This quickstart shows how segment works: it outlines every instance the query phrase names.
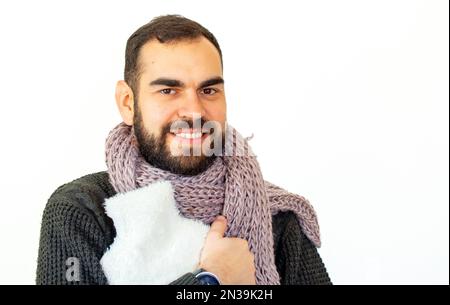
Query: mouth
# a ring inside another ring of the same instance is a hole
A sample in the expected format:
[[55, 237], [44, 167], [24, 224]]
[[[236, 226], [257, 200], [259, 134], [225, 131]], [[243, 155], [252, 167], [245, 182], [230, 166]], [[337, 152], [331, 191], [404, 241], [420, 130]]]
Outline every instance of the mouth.
[[209, 132], [208, 130], [188, 129], [179, 129], [174, 132], [170, 132], [170, 135], [177, 141], [184, 143], [192, 144], [196, 143], [200, 143], [209, 136]]

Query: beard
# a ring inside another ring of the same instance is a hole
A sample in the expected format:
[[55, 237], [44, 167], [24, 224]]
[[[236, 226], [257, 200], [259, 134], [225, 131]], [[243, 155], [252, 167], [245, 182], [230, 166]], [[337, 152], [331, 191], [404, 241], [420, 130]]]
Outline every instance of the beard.
[[[199, 156], [192, 154], [192, 147], [190, 155], [175, 156], [171, 153], [168, 139], [168, 135], [171, 134], [171, 128], [172, 122], [167, 124], [161, 128], [161, 131], [158, 136], [149, 133], [145, 128], [143, 123], [142, 116], [138, 108], [135, 108], [136, 110], [134, 117], [134, 131], [142, 157], [152, 166], [177, 174], [190, 176], [199, 174], [209, 168], [214, 161], [216, 157], [215, 155], [209, 156], [205, 156], [203, 153]], [[194, 124], [193, 120], [181, 120], [189, 124], [189, 128], [193, 128]], [[204, 126], [205, 119], [201, 118], [201, 126]], [[214, 142], [212, 142], [211, 147], [213, 146]]]

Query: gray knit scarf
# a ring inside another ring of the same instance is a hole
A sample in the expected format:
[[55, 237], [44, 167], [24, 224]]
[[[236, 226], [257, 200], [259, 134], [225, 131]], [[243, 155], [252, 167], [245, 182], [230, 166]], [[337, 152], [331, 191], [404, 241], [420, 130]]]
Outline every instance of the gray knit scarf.
[[[245, 154], [224, 155], [216, 158], [212, 165], [206, 171], [194, 176], [178, 175], [152, 166], [141, 156], [133, 128], [121, 122], [110, 132], [106, 141], [106, 160], [110, 182], [117, 192], [126, 192], [145, 186], [158, 180], [167, 180], [171, 182], [175, 191], [175, 200], [180, 213], [185, 217], [199, 220], [206, 224], [210, 224], [220, 213], [228, 219], [228, 226], [225, 236], [242, 238], [248, 240], [250, 251], [255, 255], [256, 285], [280, 285], [280, 278], [275, 266], [274, 247], [271, 217], [281, 211], [290, 211], [294, 212], [304, 233], [316, 246], [320, 247], [319, 227], [314, 209], [304, 197], [290, 193], [264, 180], [258, 162], [253, 154]], [[242, 152], [249, 142], [236, 132], [234, 136], [227, 137], [225, 147], [232, 147], [233, 152]]]

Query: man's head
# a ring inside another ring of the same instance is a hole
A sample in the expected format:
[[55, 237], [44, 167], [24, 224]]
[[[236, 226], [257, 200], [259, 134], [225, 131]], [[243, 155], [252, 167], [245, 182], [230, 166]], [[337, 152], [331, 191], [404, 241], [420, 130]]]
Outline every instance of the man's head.
[[[193, 153], [195, 145], [211, 146], [212, 135], [208, 135], [203, 123], [209, 121], [216, 123], [213, 133], [222, 135], [226, 120], [226, 104], [223, 79], [222, 56], [218, 42], [212, 34], [198, 23], [178, 15], [169, 15], [155, 18], [132, 34], [127, 42], [125, 64], [125, 80], [117, 82], [116, 91], [116, 101], [123, 120], [128, 125], [133, 125], [141, 153], [146, 160], [154, 166], [180, 174], [192, 175], [203, 171], [212, 163], [214, 156]], [[186, 147], [191, 154], [186, 155]]]

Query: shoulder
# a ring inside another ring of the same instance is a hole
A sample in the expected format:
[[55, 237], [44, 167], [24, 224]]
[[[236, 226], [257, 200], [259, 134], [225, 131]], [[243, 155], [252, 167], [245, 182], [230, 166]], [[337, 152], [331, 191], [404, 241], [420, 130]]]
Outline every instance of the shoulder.
[[289, 211], [281, 212], [281, 211], [276, 214], [272, 216], [272, 227], [274, 238], [274, 245], [278, 245], [281, 240], [282, 236], [284, 236], [287, 230], [291, 231], [293, 229], [295, 230], [297, 225], [299, 234], [302, 234], [301, 229], [296, 218], [296, 216], [293, 211]]
[[104, 171], [86, 175], [64, 184], [58, 187], [52, 194], [49, 199], [49, 201], [61, 200], [79, 204], [81, 209], [82, 208], [88, 209], [93, 211], [97, 210], [101, 206], [105, 199], [114, 195], [115, 191], [109, 181], [109, 177], [107, 172]]
[[65, 197], [78, 199], [82, 194], [89, 196], [95, 201], [102, 200], [115, 194], [115, 192], [112, 186], [109, 182], [109, 177], [107, 171], [103, 171], [95, 173], [89, 174], [73, 180], [58, 187], [53, 193], [50, 198], [60, 196], [65, 196]]
[[286, 228], [290, 228], [290, 229], [299, 227], [297, 228], [301, 231], [301, 228], [298, 222], [297, 217], [293, 211], [287, 211], [281, 212], [281, 211], [276, 214], [272, 216], [272, 225], [274, 233], [280, 233], [286, 230]]
[[282, 243], [286, 242], [286, 238], [295, 241], [298, 246], [305, 243], [313, 245], [313, 244], [307, 237], [304, 233], [297, 218], [297, 217], [293, 211], [287, 211], [283, 212], [280, 212], [272, 216], [272, 227], [274, 239], [274, 244], [276, 248]]
[[107, 172], [104, 171], [86, 175], [64, 184], [60, 186], [53, 192], [49, 198], [43, 213], [43, 222], [52, 223], [62, 227], [69, 222], [74, 223], [77, 219], [84, 218], [84, 221], [88, 221], [97, 222], [104, 231], [109, 221], [105, 213], [103, 205], [105, 199], [113, 196], [115, 192], [112, 186], [109, 182], [109, 178]]

